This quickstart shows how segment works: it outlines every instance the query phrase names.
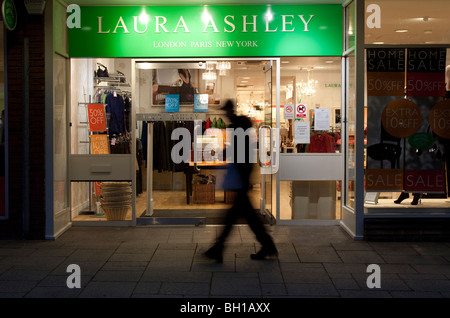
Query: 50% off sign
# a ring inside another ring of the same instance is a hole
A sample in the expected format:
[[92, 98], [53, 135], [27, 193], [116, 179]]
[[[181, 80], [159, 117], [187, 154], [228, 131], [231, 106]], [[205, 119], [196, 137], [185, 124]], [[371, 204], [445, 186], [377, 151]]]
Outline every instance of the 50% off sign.
[[101, 132], [106, 131], [106, 122], [105, 109], [103, 104], [88, 104], [87, 107], [88, 112], [89, 128], [91, 132]]

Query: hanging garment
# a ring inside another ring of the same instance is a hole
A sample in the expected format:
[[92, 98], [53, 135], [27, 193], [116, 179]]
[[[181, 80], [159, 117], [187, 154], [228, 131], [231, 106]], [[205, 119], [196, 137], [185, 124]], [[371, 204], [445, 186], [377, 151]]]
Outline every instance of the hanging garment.
[[124, 115], [125, 127], [126, 131], [130, 132], [131, 130], [131, 107], [132, 107], [131, 103], [131, 99], [127, 96], [125, 96], [124, 101]]
[[105, 99], [106, 107], [106, 112], [109, 119], [109, 135], [117, 134], [121, 134], [125, 133], [124, 116], [124, 107], [125, 109], [124, 101], [121, 95], [117, 94], [113, 94], [109, 93]]
[[315, 134], [310, 137], [310, 144], [308, 147], [307, 152], [310, 153], [330, 153], [334, 152], [333, 150], [333, 146], [334, 138], [327, 134]]
[[147, 167], [147, 142], [148, 138], [147, 137], [148, 129], [148, 125], [146, 121], [145, 120], [142, 124], [141, 139], [142, 145], [143, 159], [145, 162], [145, 167]]
[[156, 121], [158, 122], [154, 122], [153, 139], [153, 169], [159, 172], [168, 171], [168, 161], [166, 149], [166, 134], [165, 123], [161, 121]]

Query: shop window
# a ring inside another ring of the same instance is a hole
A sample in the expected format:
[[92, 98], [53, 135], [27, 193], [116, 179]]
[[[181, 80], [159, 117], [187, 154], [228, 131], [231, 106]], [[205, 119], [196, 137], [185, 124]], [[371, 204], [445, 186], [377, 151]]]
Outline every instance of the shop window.
[[131, 141], [130, 137], [131, 127], [131, 113], [132, 107], [130, 78], [131, 60], [127, 59], [72, 59], [71, 68], [72, 95], [71, 106], [71, 154], [131, 154]]
[[297, 57], [295, 58], [281, 58], [281, 71], [280, 96], [281, 102], [280, 131], [281, 153], [340, 153], [342, 141], [341, 85], [341, 57]]
[[[366, 72], [367, 76], [367, 101], [365, 125], [366, 129], [365, 176], [365, 184], [366, 196], [365, 205], [367, 213], [375, 213], [385, 210], [397, 212], [406, 207], [425, 209], [435, 212], [448, 210], [449, 176], [448, 171], [450, 135], [449, 117], [450, 49], [439, 47], [421, 47], [387, 48], [371, 48], [366, 50], [367, 62]], [[397, 67], [386, 72], [381, 69], [388, 60]], [[377, 61], [377, 66], [372, 62]]]

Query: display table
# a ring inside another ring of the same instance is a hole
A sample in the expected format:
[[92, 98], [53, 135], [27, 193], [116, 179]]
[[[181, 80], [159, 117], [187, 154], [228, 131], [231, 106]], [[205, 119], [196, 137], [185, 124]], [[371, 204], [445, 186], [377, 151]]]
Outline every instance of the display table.
[[[193, 190], [192, 184], [193, 174], [198, 172], [196, 172], [196, 171], [194, 162], [190, 162], [187, 168], [186, 175], [186, 196], [187, 204], [190, 204], [190, 197], [192, 194], [192, 188]], [[212, 162], [202, 161], [201, 162], [197, 162], [196, 167], [200, 169], [227, 169], [228, 162], [224, 161], [216, 161]]]

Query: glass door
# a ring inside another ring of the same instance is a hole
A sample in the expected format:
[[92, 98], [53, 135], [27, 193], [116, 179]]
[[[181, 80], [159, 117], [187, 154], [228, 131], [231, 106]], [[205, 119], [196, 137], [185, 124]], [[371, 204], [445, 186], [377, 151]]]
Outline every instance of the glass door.
[[[272, 90], [272, 61], [259, 59], [225, 59], [221, 60], [201, 59], [154, 59], [135, 61], [134, 103], [136, 111], [136, 137], [141, 148], [135, 151], [143, 155], [138, 165], [142, 171], [135, 185], [142, 184], [141, 188], [136, 190], [136, 215], [138, 224], [222, 224], [226, 213], [233, 202], [235, 193], [223, 189], [227, 163], [223, 151], [228, 144], [228, 130], [230, 121], [222, 107], [229, 98], [235, 102], [235, 110], [238, 115], [248, 116], [252, 123], [251, 131], [245, 133], [259, 137], [259, 148], [251, 149], [257, 154], [250, 179], [249, 195], [254, 209], [265, 213], [267, 223], [272, 222], [272, 166], [277, 162], [273, 158], [277, 151], [274, 129]], [[164, 133], [164, 143], [159, 137]]]
[[274, 159], [278, 149], [274, 146], [278, 141], [275, 126], [276, 128], [276, 121], [272, 98], [273, 89], [272, 85], [273, 81], [273, 61], [268, 61], [264, 67], [264, 100], [263, 121], [259, 131], [259, 161], [261, 177], [261, 195], [260, 212], [270, 218], [271, 225], [274, 221], [272, 201], [273, 185], [272, 181], [273, 173], [273, 167], [277, 165], [277, 163]]

